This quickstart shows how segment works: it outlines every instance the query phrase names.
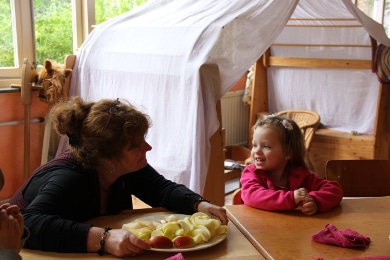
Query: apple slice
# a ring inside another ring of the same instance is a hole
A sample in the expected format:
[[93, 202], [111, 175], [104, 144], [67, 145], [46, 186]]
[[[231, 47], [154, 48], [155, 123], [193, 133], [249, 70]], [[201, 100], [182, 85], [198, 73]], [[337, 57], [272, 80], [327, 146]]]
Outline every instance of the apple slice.
[[177, 237], [173, 239], [173, 246], [176, 248], [187, 248], [192, 247], [196, 244], [191, 236], [184, 235], [182, 236], [177, 236]]
[[155, 236], [150, 238], [149, 242], [151, 246], [151, 247], [156, 248], [165, 249], [174, 247], [171, 239], [165, 236]]

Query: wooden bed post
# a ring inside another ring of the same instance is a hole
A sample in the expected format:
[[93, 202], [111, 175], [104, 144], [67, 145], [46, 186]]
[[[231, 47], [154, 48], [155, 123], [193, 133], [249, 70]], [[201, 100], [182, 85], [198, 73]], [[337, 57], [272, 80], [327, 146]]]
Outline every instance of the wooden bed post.
[[[224, 191], [225, 187], [224, 174], [224, 155], [223, 150], [224, 146], [223, 133], [221, 123], [219, 127], [210, 139], [211, 149], [210, 154], [210, 158], [206, 180], [204, 189], [203, 196], [209, 200], [213, 203], [220, 206], [224, 206]], [[219, 122], [222, 122], [221, 111], [221, 101], [218, 101], [216, 109]]]
[[249, 119], [248, 147], [251, 148], [252, 132], [252, 127], [255, 123], [257, 118], [257, 112], [268, 112], [268, 90], [267, 69], [268, 59], [270, 55], [270, 49], [267, 50], [257, 61], [254, 66], [253, 85], [251, 92], [251, 101]]
[[389, 111], [390, 97], [390, 84], [380, 84], [380, 90], [379, 88], [378, 98], [376, 119], [374, 131], [374, 152], [373, 159], [389, 159], [390, 157], [389, 151], [390, 147], [390, 115]]

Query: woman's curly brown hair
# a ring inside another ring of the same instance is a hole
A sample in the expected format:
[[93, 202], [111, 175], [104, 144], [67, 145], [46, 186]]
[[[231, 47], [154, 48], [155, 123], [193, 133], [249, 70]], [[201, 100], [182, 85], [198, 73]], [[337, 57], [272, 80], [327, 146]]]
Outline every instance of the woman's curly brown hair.
[[69, 146], [72, 153], [82, 164], [84, 168], [94, 169], [98, 166], [101, 158], [109, 158], [120, 157], [125, 146], [130, 149], [139, 147], [143, 141], [151, 124], [149, 116], [139, 111], [127, 101], [123, 101], [107, 99], [103, 99], [97, 102], [85, 102], [78, 96], [72, 98], [70, 102], [62, 102], [53, 107], [51, 111], [54, 128], [60, 136], [67, 135], [69, 139]]

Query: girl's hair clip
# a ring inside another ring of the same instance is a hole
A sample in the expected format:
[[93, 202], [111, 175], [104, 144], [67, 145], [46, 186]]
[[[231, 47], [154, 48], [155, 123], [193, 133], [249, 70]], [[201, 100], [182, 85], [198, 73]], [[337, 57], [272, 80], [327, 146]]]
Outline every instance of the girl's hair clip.
[[286, 129], [290, 131], [294, 130], [293, 129], [293, 126], [291, 122], [289, 120], [285, 119], [283, 119], [283, 120], [277, 117], [277, 115], [273, 114], [269, 114], [271, 115], [266, 115], [264, 118], [264, 119], [273, 118], [277, 119], [283, 126]]
[[272, 118], [275, 118], [277, 116], [275, 114], [269, 114], [271, 115], [266, 115], [265, 114], [264, 119]]
[[287, 130], [292, 131], [293, 129], [293, 125], [288, 120], [284, 119], [282, 122], [283, 125]]

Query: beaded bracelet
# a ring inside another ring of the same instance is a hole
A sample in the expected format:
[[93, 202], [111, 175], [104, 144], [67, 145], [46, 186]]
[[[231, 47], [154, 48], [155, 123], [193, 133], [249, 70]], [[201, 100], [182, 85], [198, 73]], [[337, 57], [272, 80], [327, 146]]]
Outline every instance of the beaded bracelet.
[[106, 239], [107, 234], [111, 229], [110, 227], [106, 227], [105, 229], [104, 227], [104, 231], [101, 236], [100, 247], [101, 248], [97, 251], [98, 255], [102, 256], [104, 253], [105, 241], [105, 237]]
[[200, 198], [195, 202], [194, 207], [194, 211], [197, 212], [198, 212], [198, 207], [201, 202], [205, 201], [209, 203], [210, 203], [210, 201], [205, 199], [201, 197], [202, 198]]

